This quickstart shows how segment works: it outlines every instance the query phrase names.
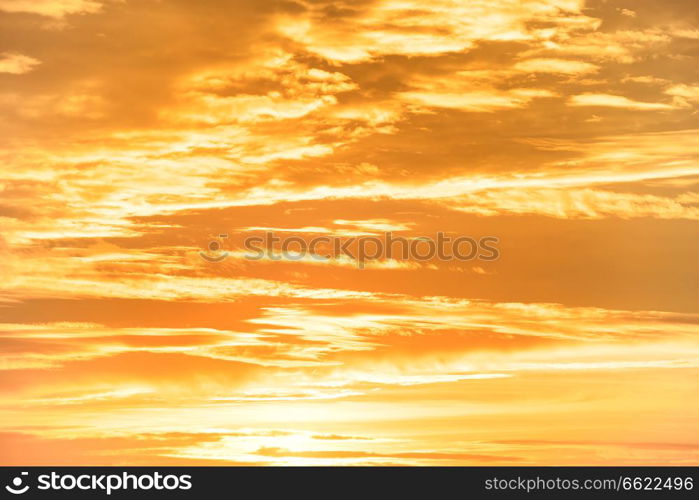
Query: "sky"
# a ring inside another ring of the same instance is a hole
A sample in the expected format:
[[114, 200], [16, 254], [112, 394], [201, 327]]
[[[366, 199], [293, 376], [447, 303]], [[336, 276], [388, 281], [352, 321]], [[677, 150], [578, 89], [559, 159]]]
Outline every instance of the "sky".
[[[699, 265], [699, 6], [695, 0], [255, 0], [0, 0], [0, 463], [4, 465], [699, 465]], [[498, 260], [378, 259], [361, 266], [351, 259], [247, 260], [243, 240], [266, 231], [307, 238], [395, 235], [410, 239], [437, 234], [498, 238]], [[212, 240], [226, 259], [211, 262]]]

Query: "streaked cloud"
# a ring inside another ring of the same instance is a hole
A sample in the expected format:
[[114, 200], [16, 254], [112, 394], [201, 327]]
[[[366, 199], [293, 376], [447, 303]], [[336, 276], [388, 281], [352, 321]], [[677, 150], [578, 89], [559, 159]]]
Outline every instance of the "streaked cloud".
[[599, 66], [594, 64], [576, 60], [554, 59], [538, 58], [540, 59], [530, 59], [519, 62], [514, 67], [515, 70], [521, 71], [527, 73], [545, 73], [578, 75], [582, 74], [593, 73], [599, 70]]
[[671, 104], [646, 102], [637, 101], [623, 96], [616, 95], [588, 93], [572, 96], [570, 100], [570, 105], [577, 106], [589, 106], [604, 107], [621, 108], [635, 110], [666, 110], [674, 108]]
[[0, 11], [11, 13], [26, 13], [39, 15], [54, 18], [62, 18], [67, 15], [74, 14], [86, 14], [98, 12], [102, 6], [100, 2], [92, 0], [0, 0]]

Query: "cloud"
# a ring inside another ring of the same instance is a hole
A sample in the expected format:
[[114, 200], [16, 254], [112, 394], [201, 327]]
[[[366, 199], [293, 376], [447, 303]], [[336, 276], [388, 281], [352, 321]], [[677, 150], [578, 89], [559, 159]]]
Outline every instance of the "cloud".
[[[186, 459], [168, 456], [185, 446], [217, 441], [224, 436], [215, 433], [197, 432], [187, 433], [179, 432], [159, 432], [136, 434], [115, 433], [111, 435], [75, 436], [60, 434], [47, 436], [40, 433], [22, 432], [2, 432], [0, 437], [5, 453], [3, 463], [9, 465], [72, 465], [76, 466], [86, 463], [105, 465], [148, 465], [156, 462], [162, 465], [180, 465], [196, 463], [200, 465], [221, 465], [221, 461]], [[230, 461], [229, 465], [263, 465], [259, 462], [240, 462]], [[53, 449], [51, 457], [46, 455], [45, 449]]]
[[699, 85], [695, 85], [678, 84], [669, 87], [665, 89], [665, 93], [671, 96], [673, 96], [679, 105], [690, 106], [699, 102]]
[[41, 63], [39, 60], [22, 54], [16, 53], [7, 52], [0, 54], [0, 73], [5, 73], [18, 75], [30, 72]]
[[671, 42], [672, 38], [670, 34], [660, 28], [653, 28], [642, 30], [599, 31], [596, 26], [591, 29], [575, 31], [550, 40], [525, 52], [529, 56], [546, 57], [556, 56], [584, 58], [597, 62], [628, 64], [637, 61], [658, 48], [666, 45]]
[[[360, 9], [345, 9], [341, 15], [327, 18], [322, 6], [312, 7], [302, 16], [280, 16], [276, 26], [279, 33], [303, 45], [306, 50], [336, 63], [355, 63], [372, 60], [389, 55], [414, 56], [435, 56], [447, 53], [462, 52], [473, 48], [479, 41], [528, 41], [549, 38], [555, 33], [565, 33], [570, 30], [595, 27], [599, 21], [582, 14], [583, 2], [575, 0], [530, 0], [516, 3], [505, 0], [493, 2], [474, 1], [467, 4], [453, 0], [434, 0], [426, 8], [424, 3], [414, 1], [396, 2], [382, 0], [370, 4]], [[529, 28], [536, 23], [552, 25], [549, 31]]]
[[587, 93], [572, 96], [569, 101], [569, 105], [574, 106], [608, 107], [615, 108], [619, 108], [635, 110], [668, 110], [673, 109], [673, 105], [662, 103], [655, 103], [636, 101], [623, 96], [606, 94], [601, 94]]
[[549, 58], [538, 58], [536, 59], [530, 59], [519, 62], [513, 66], [515, 70], [526, 72], [534, 72], [570, 75], [579, 75], [597, 72], [600, 67], [594, 64], [588, 63], [583, 61]]
[[330, 460], [355, 459], [394, 459], [404, 463], [436, 463], [447, 461], [454, 463], [515, 463], [522, 460], [518, 457], [491, 455], [484, 455], [469, 453], [408, 452], [383, 453], [362, 451], [344, 450], [336, 450], [322, 451], [318, 450], [296, 451], [273, 447], [264, 447], [257, 450], [254, 454], [277, 458], [305, 458]]
[[474, 112], [491, 112], [503, 109], [525, 107], [533, 98], [544, 97], [550, 97], [556, 95], [548, 91], [533, 89], [514, 89], [510, 91], [499, 92], [495, 91], [477, 91], [462, 93], [431, 92], [419, 91], [404, 92], [399, 96], [408, 103], [433, 108], [446, 108]]
[[102, 3], [92, 0], [0, 0], [0, 11], [12, 13], [26, 13], [39, 15], [59, 19], [72, 14], [86, 14], [98, 12], [102, 7]]
[[445, 201], [448, 206], [454, 209], [482, 215], [515, 214], [534, 214], [571, 219], [576, 218], [594, 219], [613, 216], [622, 218], [653, 217], [661, 219], [680, 219], [697, 220], [699, 216], [699, 209], [693, 200], [684, 195], [680, 195], [675, 198], [664, 197], [647, 194], [627, 193], [590, 189], [566, 189], [527, 188], [521, 189], [488, 190]]
[[[335, 95], [358, 88], [346, 75], [338, 72], [330, 72], [296, 62], [290, 54], [273, 53], [266, 57], [260, 56], [256, 64], [257, 71], [250, 72], [248, 67], [217, 68], [200, 72], [183, 79], [178, 89], [183, 101], [172, 118], [188, 119], [198, 123], [250, 122], [301, 118], [323, 108], [335, 105], [337, 101]], [[268, 90], [264, 93], [257, 93], [254, 86], [265, 86]]]

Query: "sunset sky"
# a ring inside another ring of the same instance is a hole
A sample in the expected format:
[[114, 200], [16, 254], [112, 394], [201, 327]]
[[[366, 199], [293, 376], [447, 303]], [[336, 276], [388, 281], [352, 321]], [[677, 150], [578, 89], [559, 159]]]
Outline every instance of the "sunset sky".
[[[694, 0], [0, 0], [0, 465], [546, 465], [699, 464], [699, 3]], [[437, 234], [498, 237], [500, 258], [495, 261], [380, 259], [361, 269], [350, 259], [283, 261], [245, 259], [242, 240], [266, 230], [303, 237], [395, 234], [407, 238]], [[210, 263], [199, 255], [222, 233], [226, 260]]]

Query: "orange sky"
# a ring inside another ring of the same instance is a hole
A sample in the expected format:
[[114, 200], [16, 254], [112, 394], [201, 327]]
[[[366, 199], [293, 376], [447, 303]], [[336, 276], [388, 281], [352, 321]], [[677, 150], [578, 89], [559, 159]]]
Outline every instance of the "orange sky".
[[[699, 219], [699, 7], [695, 0], [470, 0], [218, 0], [0, 0], [0, 464], [533, 465], [699, 464], [699, 310], [697, 306]], [[378, 235], [388, 229], [405, 238], [434, 234], [498, 236], [501, 259], [491, 262], [381, 260], [359, 269], [350, 261], [248, 261], [242, 255], [242, 240], [270, 227], [286, 235]], [[227, 260], [210, 264], [198, 255], [213, 237], [226, 233]]]

